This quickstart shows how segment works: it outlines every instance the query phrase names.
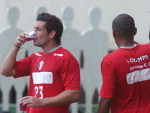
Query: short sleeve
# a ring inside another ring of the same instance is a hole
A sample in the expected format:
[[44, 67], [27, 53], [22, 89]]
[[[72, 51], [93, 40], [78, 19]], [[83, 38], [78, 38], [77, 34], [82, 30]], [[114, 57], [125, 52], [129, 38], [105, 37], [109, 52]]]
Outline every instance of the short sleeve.
[[72, 56], [70, 56], [66, 57], [65, 59], [63, 59], [60, 71], [61, 77], [62, 78], [65, 89], [78, 89], [76, 90], [80, 89], [80, 72], [79, 65], [76, 59]]
[[16, 75], [13, 77], [16, 78], [26, 76], [28, 76], [30, 73], [30, 57], [29, 57], [16, 61], [15, 70]]
[[102, 79], [102, 86], [100, 90], [100, 96], [102, 97], [113, 98], [116, 87], [116, 83], [115, 72], [113, 72], [112, 65], [108, 62], [105, 61], [107, 60], [103, 60], [101, 64]]

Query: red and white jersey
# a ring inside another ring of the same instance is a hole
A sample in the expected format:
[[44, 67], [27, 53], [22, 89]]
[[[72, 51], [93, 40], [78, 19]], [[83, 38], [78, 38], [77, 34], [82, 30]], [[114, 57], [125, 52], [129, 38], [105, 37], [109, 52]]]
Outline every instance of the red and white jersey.
[[135, 47], [131, 48], [120, 48], [117, 50], [105, 56], [101, 64], [102, 77], [103, 83], [101, 88], [100, 95], [102, 97], [112, 98], [111, 111], [111, 113], [150, 113], [150, 44], [139, 44]]
[[[71, 90], [75, 89], [76, 90], [80, 89], [80, 76], [79, 65], [77, 61], [71, 53], [67, 50], [61, 47], [56, 50], [52, 52], [46, 54], [42, 52], [32, 54], [32, 55], [24, 59], [19, 60], [16, 64], [15, 69], [17, 75], [14, 77], [21, 77], [30, 75], [30, 82], [28, 95], [30, 96], [34, 96], [38, 98], [43, 98], [52, 97], [57, 95], [65, 90]], [[27, 109], [27, 113], [68, 113], [69, 105], [70, 104], [66, 105], [50, 107], [39, 107], [41, 108], [30, 107]]]

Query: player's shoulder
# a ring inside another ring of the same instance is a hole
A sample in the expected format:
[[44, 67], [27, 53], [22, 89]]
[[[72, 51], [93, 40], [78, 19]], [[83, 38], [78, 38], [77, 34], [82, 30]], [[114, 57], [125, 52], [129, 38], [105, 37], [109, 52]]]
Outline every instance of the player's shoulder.
[[53, 53], [53, 56], [56, 57], [61, 60], [77, 60], [75, 57], [70, 51], [63, 47], [60, 47], [58, 50]]
[[43, 52], [35, 52], [37, 53], [33, 53], [32, 52], [31, 57], [39, 57], [43, 55]]
[[105, 55], [103, 59], [112, 60], [117, 59], [115, 60], [120, 59], [124, 56], [127, 55], [128, 55], [130, 54], [128, 53], [133, 51], [136, 52], [133, 50], [137, 50], [135, 51], [138, 52], [142, 50], [143, 52], [148, 50], [149, 52], [150, 48], [150, 43], [146, 43], [148, 44], [136, 44], [138, 45], [133, 48], [128, 49], [122, 48], [118, 48], [117, 50], [111, 51], [113, 52], [106, 54], [108, 55]]
[[65, 48], [64, 47], [60, 47], [58, 50], [53, 53], [53, 56], [57, 56], [68, 57], [73, 56], [71, 52]]
[[142, 47], [145, 48], [150, 49], [150, 43], [146, 43], [148, 44], [138, 44], [138, 45], [141, 49]]
[[103, 61], [116, 61], [116, 60], [121, 58], [122, 54], [121, 56], [122, 53], [120, 49], [116, 49], [118, 50], [115, 50], [111, 52], [104, 56]]

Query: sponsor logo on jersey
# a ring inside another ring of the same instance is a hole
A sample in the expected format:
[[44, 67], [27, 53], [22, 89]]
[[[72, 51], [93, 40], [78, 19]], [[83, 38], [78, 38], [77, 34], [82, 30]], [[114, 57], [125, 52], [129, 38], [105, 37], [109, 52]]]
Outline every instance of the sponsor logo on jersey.
[[127, 79], [127, 83], [130, 84], [134, 84], [134, 83], [143, 81], [150, 80], [150, 68], [145, 68], [147, 69], [137, 70], [127, 74], [126, 79]]
[[51, 72], [35, 72], [33, 73], [32, 74], [33, 80], [33, 84], [53, 84], [53, 73]]
[[53, 56], [61, 56], [62, 58], [63, 54], [55, 53], [54, 53]]
[[125, 60], [129, 63], [140, 62], [148, 59], [149, 58], [148, 55], [144, 55], [142, 56], [137, 58], [133, 58], [127, 59]]
[[43, 56], [41, 54], [37, 53], [34, 54], [37, 56]]
[[38, 67], [39, 70], [41, 70], [44, 64], [44, 61], [40, 61], [42, 62], [39, 62]]

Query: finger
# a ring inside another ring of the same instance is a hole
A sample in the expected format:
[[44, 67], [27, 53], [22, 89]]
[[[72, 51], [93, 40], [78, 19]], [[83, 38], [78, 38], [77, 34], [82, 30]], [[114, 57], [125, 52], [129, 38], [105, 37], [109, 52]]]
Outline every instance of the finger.
[[29, 104], [33, 104], [33, 103], [30, 99], [26, 99], [26, 100], [21, 101], [20, 105], [21, 104], [24, 106], [28, 106]]
[[28, 99], [32, 98], [32, 96], [26, 96], [19, 99], [20, 102], [25, 100]]
[[21, 40], [25, 39], [25, 38], [27, 34], [28, 33], [20, 33], [18, 37], [17, 36], [18, 41], [20, 39]]
[[37, 107], [31, 103], [29, 104], [25, 105], [28, 107]]
[[25, 33], [20, 33], [19, 36], [20, 37], [24, 38], [25, 37], [27, 33], [23, 32]]
[[16, 40], [16, 41], [20, 42], [24, 42], [25, 41], [25, 37], [23, 36], [18, 36]]
[[25, 38], [19, 37], [18, 40], [20, 42], [25, 42]]

